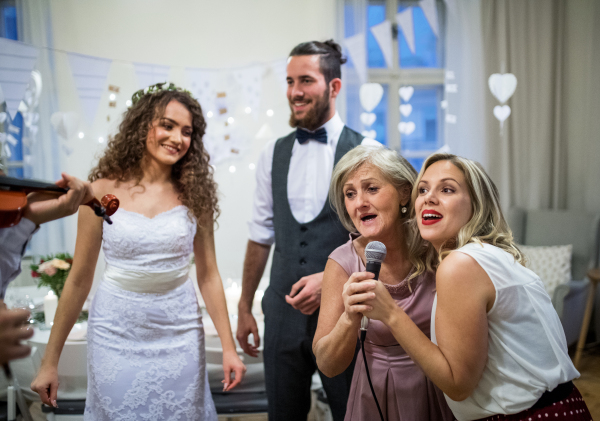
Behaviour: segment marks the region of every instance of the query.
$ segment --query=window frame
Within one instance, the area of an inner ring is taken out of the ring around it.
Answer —
[[[398,129],[401,117],[399,110],[401,103],[398,91],[402,86],[412,86],[416,88],[428,85],[434,85],[444,87],[445,81],[445,57],[446,11],[442,0],[436,0],[439,26],[437,48],[442,68],[401,68],[399,59],[399,35],[395,17],[400,4],[408,6],[419,7],[419,1],[413,0],[409,1],[403,0],[379,0],[371,3],[385,3],[386,14],[385,19],[391,21],[393,26],[392,53],[393,68],[368,68],[368,81],[388,86],[387,117],[387,147],[401,152],[402,136]],[[438,103],[438,123],[442,126],[444,115]],[[426,151],[414,151],[415,155],[431,154],[436,150]],[[370,2],[366,0],[365,4],[367,8]],[[440,139],[439,145],[444,143],[443,139]],[[443,130],[438,131],[443,137]],[[342,13],[342,24],[345,24]],[[366,32],[371,29],[367,25]],[[344,33],[343,26],[340,33]],[[355,77],[350,77],[354,82]]]

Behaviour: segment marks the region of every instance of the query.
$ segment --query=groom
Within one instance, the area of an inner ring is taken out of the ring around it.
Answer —
[[[256,322],[251,313],[252,301],[268,260],[271,245],[275,243],[269,286],[262,301],[265,318],[264,364],[269,410],[269,420],[306,420],[311,404],[311,378],[317,369],[312,343],[317,324],[323,274],[329,253],[349,240],[348,234],[327,201],[329,185],[334,166],[345,153],[361,144],[381,144],[371,139],[367,139],[345,126],[336,110],[336,99],[342,86],[340,66],[346,61],[341,54],[341,47],[331,40],[324,42],[313,41],[300,44],[291,51],[287,67],[288,99],[291,110],[290,123],[296,130],[288,135],[268,144],[262,152],[257,167],[257,184],[252,219],[249,223],[250,233],[244,264],[241,299],[239,303],[237,339],[247,355],[256,356],[260,340]],[[328,378],[319,372],[334,419],[340,421],[344,419],[354,364],[335,378]],[[255,337],[254,346],[247,341],[250,332]]]

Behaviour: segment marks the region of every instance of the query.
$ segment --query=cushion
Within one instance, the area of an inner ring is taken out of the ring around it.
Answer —
[[[517,247],[522,251],[525,256],[527,261],[526,266],[540,277],[550,297],[553,297],[554,291],[558,285],[566,283],[571,279],[571,271],[572,245],[550,246],[525,246],[521,245]]]

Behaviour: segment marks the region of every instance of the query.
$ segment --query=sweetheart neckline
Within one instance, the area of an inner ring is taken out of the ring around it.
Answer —
[[[123,208],[119,208],[117,212],[119,211],[123,211],[127,213],[132,214],[138,215],[145,219],[149,220],[153,220],[160,216],[171,212],[176,209],[181,208],[187,208],[186,206],[182,204],[183,205],[178,205],[168,210],[161,212],[157,214],[152,217],[149,217],[141,213],[133,211],[128,210]]]

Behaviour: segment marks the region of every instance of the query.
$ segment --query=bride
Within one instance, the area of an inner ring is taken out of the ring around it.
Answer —
[[[173,85],[157,84],[135,94],[117,135],[111,139],[103,156],[89,175],[96,196],[112,193],[120,199],[121,207],[112,217],[113,225],[104,224],[89,208],[80,208],[74,262],[61,297],[49,340],[39,373],[30,387],[40,395],[42,402],[56,407],[58,380],[57,366],[64,343],[79,314],[91,287],[99,250],[102,245],[106,261],[106,271],[91,306],[88,323],[88,384],[84,420],[154,420],[163,419],[216,420],[217,416],[210,392],[205,362],[203,325],[192,281],[188,276],[190,254],[194,252],[199,288],[220,337],[223,349],[224,391],[230,390],[240,382],[246,369],[237,354],[230,327],[222,283],[216,264],[213,231],[213,224],[218,214],[216,186],[202,140],[206,126],[200,106],[188,93]]]

